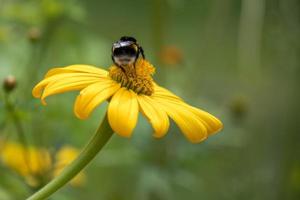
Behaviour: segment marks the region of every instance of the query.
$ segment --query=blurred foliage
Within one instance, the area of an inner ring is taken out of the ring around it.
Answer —
[[[130,140],[115,136],[97,158],[86,169],[86,184],[79,188],[66,187],[54,195],[52,199],[98,199],[115,200],[222,199],[300,199],[300,193],[300,134],[300,105],[299,80],[300,70],[300,23],[300,2],[296,0],[205,0],[201,1],[173,0],[113,1],[103,0],[99,1],[93,0],[82,1],[74,0],[0,0],[0,79],[4,80],[8,75],[16,76],[17,86],[10,92],[2,90],[0,94],[0,137],[6,141],[17,141],[25,145],[48,149],[52,152],[66,144],[81,148],[96,128],[105,111],[105,106],[101,106],[87,121],[77,120],[72,112],[72,106],[76,93],[57,96],[48,100],[48,107],[43,107],[40,102],[31,98],[31,89],[47,70],[55,66],[64,66],[77,63],[90,64],[106,68],[111,65],[110,54],[111,44],[124,35],[131,35],[136,37],[145,50],[146,56],[157,68],[156,81],[182,97],[190,103],[212,113],[221,118],[225,126],[222,132],[197,145],[190,144],[182,136],[176,126],[172,126],[167,136],[163,139],[157,140],[151,137],[151,128],[141,116],[134,135]],[[18,175],[2,163],[0,167],[0,200],[23,199],[32,192]]]

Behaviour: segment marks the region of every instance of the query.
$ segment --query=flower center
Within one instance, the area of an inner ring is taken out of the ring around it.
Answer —
[[[153,92],[154,91],[153,80],[152,76],[155,72],[155,68],[147,61],[143,59],[138,59],[135,64],[136,65],[131,65],[119,67],[115,65],[111,66],[109,70],[109,76],[114,80],[120,83],[122,87],[125,87],[132,90],[138,94],[144,94],[150,96]]]

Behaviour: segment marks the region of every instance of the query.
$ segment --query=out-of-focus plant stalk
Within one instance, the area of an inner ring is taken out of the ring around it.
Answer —
[[[14,126],[15,126],[18,137],[21,143],[26,148],[30,147],[29,146],[28,142],[25,135],[25,132],[22,125],[21,120],[17,112],[14,104],[10,101],[9,94],[7,93],[5,93],[4,97],[5,107],[8,113],[11,117],[13,121]],[[23,156],[26,164],[29,170],[31,169],[30,164],[30,159],[29,154],[28,154],[24,151]]]
[[[153,0],[152,3],[153,10],[152,15],[152,32],[153,44],[155,53],[155,57],[154,62],[159,65],[161,65],[160,53],[162,49],[163,45],[163,28],[165,19],[165,16],[163,8],[165,1],[159,0]],[[165,82],[165,72],[164,68],[160,66],[159,68],[160,72],[158,73],[157,74],[160,84],[163,84],[161,83]]]
[[[12,119],[14,124],[19,137],[21,141],[24,145],[27,145],[27,142],[25,137],[25,133],[21,123],[21,121],[16,111],[15,106],[10,100],[8,95],[5,95],[4,98],[5,102],[5,106],[8,112]]]
[[[260,76],[260,67],[261,43],[263,27],[264,22],[265,6],[265,0],[243,0],[241,6],[241,10],[238,41],[238,62],[240,73],[242,80],[243,80],[247,77],[251,79],[255,78]]]
[[[63,16],[61,16],[56,18],[50,19],[46,22],[43,29],[35,27],[30,29],[28,33],[28,39],[31,45],[31,51],[28,62],[26,68],[26,72],[27,76],[23,76],[26,78],[23,85],[23,90],[24,92],[23,97],[23,101],[28,101],[32,100],[31,91],[36,81],[39,73],[42,68],[42,64],[44,61],[49,49],[51,42],[52,42],[58,26],[62,23]],[[31,134],[33,135],[33,143],[41,145],[41,144],[45,145],[44,137],[43,132],[40,132],[36,125],[39,119],[38,111],[32,115],[31,124],[32,130]]]
[[[43,30],[36,27],[37,28],[31,28],[28,33],[28,40],[30,41],[31,45],[31,51],[29,60],[26,67],[27,80],[25,82],[23,87],[24,87],[25,96],[29,99],[31,98],[31,90],[33,86],[37,79],[38,74],[41,68],[41,65],[46,56],[47,53],[51,42],[56,31],[58,26],[62,23],[63,19],[62,18],[64,17],[57,17],[59,18],[50,19],[45,25]]]
[[[41,200],[46,199],[66,184],[71,180],[92,160],[108,141],[111,137],[113,135],[113,131],[109,125],[107,115],[105,115],[104,119],[96,132],[92,138],[89,142],[84,148],[78,157],[69,165],[62,171],[60,175],[55,178],[51,181],[45,186],[37,192],[28,198],[27,200]]]

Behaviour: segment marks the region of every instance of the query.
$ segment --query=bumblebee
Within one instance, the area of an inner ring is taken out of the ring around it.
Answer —
[[[134,65],[139,57],[140,57],[140,54],[144,60],[145,58],[144,51],[142,47],[138,44],[136,39],[132,37],[124,36],[118,40],[118,41],[113,44],[112,49],[112,60],[116,66],[123,68],[127,66]]]

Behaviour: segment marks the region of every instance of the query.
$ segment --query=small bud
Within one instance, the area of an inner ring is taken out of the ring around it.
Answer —
[[[31,28],[28,30],[28,31],[27,35],[29,40],[33,43],[38,41],[39,39],[40,41],[41,35],[41,30],[39,28],[35,27]]]
[[[8,93],[12,91],[13,91],[17,84],[16,79],[13,75],[10,75],[6,77],[3,82],[3,89],[6,90],[4,91]]]
[[[236,119],[240,121],[244,119],[248,112],[248,103],[246,97],[242,96],[238,96],[234,98],[233,98],[230,104],[230,109],[232,116]]]

